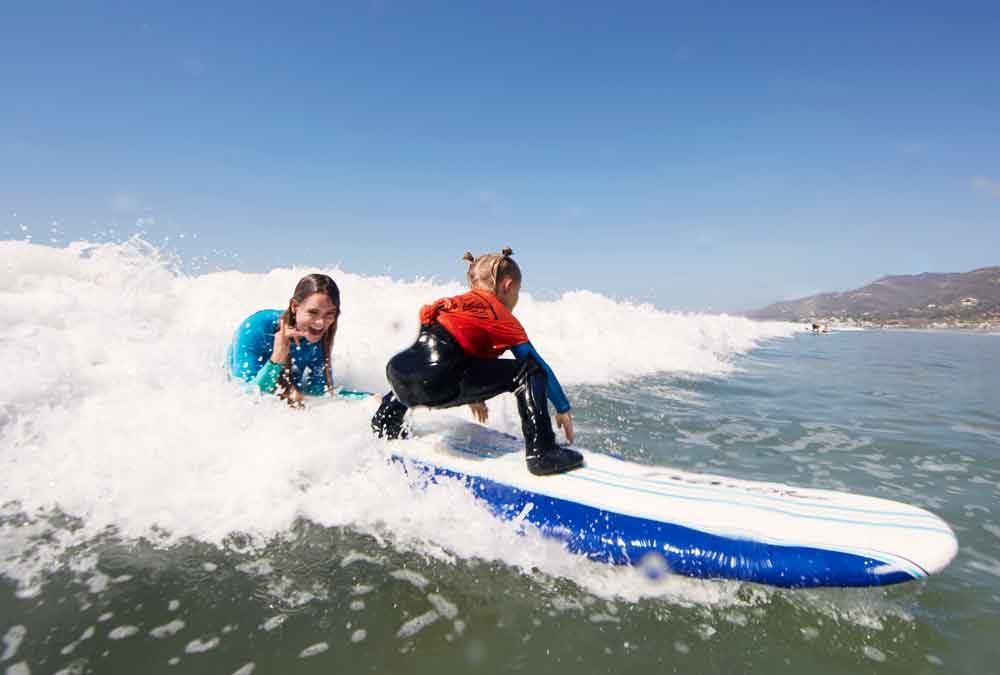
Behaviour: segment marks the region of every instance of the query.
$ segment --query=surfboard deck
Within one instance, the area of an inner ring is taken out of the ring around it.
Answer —
[[[454,422],[444,428],[422,433],[414,440],[391,443],[392,457],[420,476],[457,478],[501,518],[529,521],[547,536],[563,540],[569,550],[603,562],[626,565],[664,564],[671,572],[695,577],[737,579],[784,587],[877,586],[919,579],[943,570],[958,552],[955,534],[941,518],[921,508],[889,500],[846,493],[727,478],[629,462],[583,449],[586,466],[565,474],[537,477],[526,471],[522,439],[469,422]]]

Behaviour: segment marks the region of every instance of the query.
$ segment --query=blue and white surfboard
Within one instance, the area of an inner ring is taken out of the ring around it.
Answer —
[[[886,585],[921,578],[942,570],[957,554],[957,537],[944,521],[926,510],[894,501],[839,492],[725,478],[627,462],[585,450],[586,466],[566,474],[536,478],[525,469],[522,440],[472,423],[460,423],[417,440],[392,443],[393,456],[420,475],[458,478],[503,519],[524,518],[549,536],[563,540],[571,551],[608,563],[634,565],[660,558],[673,573],[705,578],[730,578],[787,587]]]

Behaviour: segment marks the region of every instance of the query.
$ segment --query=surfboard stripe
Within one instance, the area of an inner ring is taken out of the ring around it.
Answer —
[[[854,512],[882,516],[916,518],[923,519],[938,520],[937,516],[931,513],[916,509],[908,511],[891,511],[819,502],[800,495],[795,495],[795,504],[810,508]],[[598,473],[617,478],[651,483],[659,486],[695,490],[725,494],[727,489],[709,485],[703,485],[683,482],[683,479],[675,481],[669,481],[640,476],[617,474],[597,468],[586,467],[588,471]],[[766,501],[787,502],[789,498],[763,494],[755,494],[748,491],[741,485],[736,485],[737,489],[748,498]]]
[[[780,514],[802,519],[832,522],[868,527],[883,527],[932,532],[949,536],[953,536],[951,530],[942,528],[896,523],[865,521],[807,514],[780,508],[748,503],[743,501],[731,500],[685,495],[670,492],[656,491],[589,477],[579,471],[566,474],[568,478],[575,480],[595,483],[617,488],[622,490],[668,497],[674,499],[707,503],[714,503],[738,506]]]

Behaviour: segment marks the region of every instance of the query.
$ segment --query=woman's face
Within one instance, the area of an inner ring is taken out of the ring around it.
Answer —
[[[336,323],[339,313],[339,308],[325,293],[314,293],[306,298],[301,302],[291,300],[291,306],[295,316],[295,328],[305,334],[307,340],[312,343],[320,342],[326,330]]]

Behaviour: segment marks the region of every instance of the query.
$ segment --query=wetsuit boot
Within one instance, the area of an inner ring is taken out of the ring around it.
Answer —
[[[383,397],[380,407],[371,420],[371,427],[376,436],[390,440],[406,438],[408,434],[403,423],[407,408],[391,391]]]
[[[551,421],[548,413],[546,391],[547,380],[545,372],[536,366],[523,370],[522,379],[515,393],[525,439],[527,468],[533,475],[546,475],[567,472],[583,465],[583,455],[576,451],[556,444]]]

